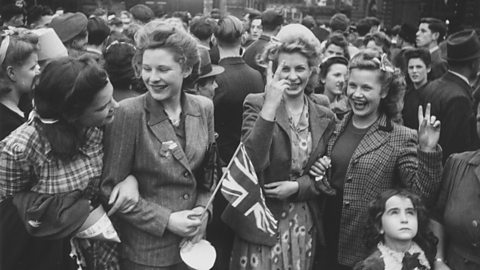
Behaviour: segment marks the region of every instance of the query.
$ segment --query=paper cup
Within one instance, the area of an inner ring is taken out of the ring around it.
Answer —
[[[79,230],[76,236],[77,238],[93,239],[111,241],[120,243],[121,242],[117,233],[105,211],[103,207],[100,205],[90,213],[86,220]]]
[[[56,33],[52,28],[45,28],[41,29],[36,29],[31,31],[36,34],[39,38],[38,43],[39,47],[38,56],[38,60],[40,61],[53,59],[61,57],[65,57],[68,56],[68,52],[66,48]]]
[[[193,245],[190,241],[185,243],[180,250],[180,255],[184,263],[191,268],[197,270],[208,270],[212,268],[216,259],[216,252],[214,247],[207,240],[201,240],[197,243]]]

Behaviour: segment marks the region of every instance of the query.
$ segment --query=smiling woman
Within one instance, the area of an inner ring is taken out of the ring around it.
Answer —
[[[102,186],[102,190],[106,196],[115,196],[114,186],[128,175],[132,174],[137,177],[140,198],[133,210],[127,213],[124,206],[120,205],[116,214],[120,217],[122,241],[121,249],[123,256],[121,267],[125,269],[187,269],[186,265],[180,260],[179,249],[182,238],[197,242],[204,236],[208,214],[201,220],[200,215],[204,210],[212,191],[212,183],[205,178],[204,160],[208,159],[207,150],[214,141],[213,120],[213,102],[202,96],[191,95],[183,91],[185,79],[192,73],[196,74],[199,60],[196,41],[182,27],[178,28],[165,22],[156,20],[147,24],[136,33],[137,51],[134,60],[137,73],[141,76],[148,90],[146,94],[130,99],[123,100],[112,124],[107,129],[105,143],[105,162]]]

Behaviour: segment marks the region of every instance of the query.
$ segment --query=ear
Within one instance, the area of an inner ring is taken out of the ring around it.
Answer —
[[[438,40],[440,33],[438,32],[433,32],[432,35],[434,40],[438,42]]]
[[[184,68],[183,72],[181,73],[183,73],[183,77],[184,79],[191,75],[192,71],[192,67],[188,67]]]
[[[431,66],[428,66],[426,70],[427,70],[427,74],[431,72]]]
[[[12,66],[8,66],[6,69],[6,73],[7,75],[11,81],[16,82],[16,79],[15,70]]]

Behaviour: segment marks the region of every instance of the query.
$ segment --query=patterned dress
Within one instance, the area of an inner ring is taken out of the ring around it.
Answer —
[[[311,213],[306,202],[294,202],[287,199],[282,202],[288,205],[288,212],[282,213],[278,220],[277,243],[272,247],[249,243],[238,237],[235,237],[230,266],[230,270],[281,270],[285,269],[298,270],[305,270],[312,269],[316,232]],[[312,137],[309,128],[309,117],[307,101],[306,101],[297,125],[290,116],[289,119],[290,127],[291,149],[292,157],[290,174],[292,179],[296,179],[302,175],[312,149]]]

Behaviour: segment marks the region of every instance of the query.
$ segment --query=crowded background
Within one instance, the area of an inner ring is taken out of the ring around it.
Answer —
[[[324,269],[331,270],[387,269],[480,270],[480,36],[479,3],[472,1],[328,1],[308,0],[293,4],[253,1],[207,1],[192,3],[185,1],[75,1],[1,1],[0,76],[0,270],[45,269],[272,269]],[[212,261],[208,266],[192,263],[187,254],[195,245],[213,245],[215,255],[195,251],[199,261]]]

